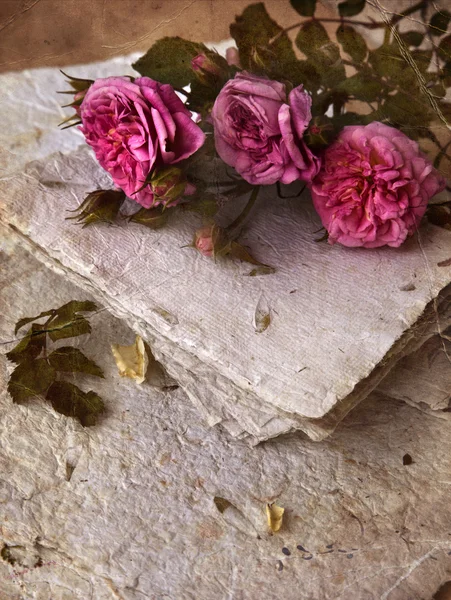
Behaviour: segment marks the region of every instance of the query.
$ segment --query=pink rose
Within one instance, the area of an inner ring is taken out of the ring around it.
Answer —
[[[146,77],[137,78],[133,82],[125,77],[112,77],[96,80],[87,91],[80,108],[80,115],[82,122],[81,130],[85,136],[87,143],[92,147],[101,166],[110,173],[116,186],[120,187],[127,195],[146,208],[157,205],[161,202],[153,194],[151,186],[147,185],[140,191],[136,193],[143,185],[150,173],[167,165],[177,163],[189,157],[201,147],[206,137],[199,127],[192,121],[190,113],[169,84],[161,84]]]
[[[418,144],[396,129],[378,122],[373,122],[366,126],[349,126],[344,128],[335,142],[326,150],[321,171],[311,187],[313,202],[329,235],[329,243],[338,242],[346,246],[360,246],[371,248],[387,245],[397,247],[417,229],[426,210],[429,199],[444,188],[445,181],[419,149]]]
[[[320,169],[320,161],[308,148],[302,138],[311,118],[311,99],[301,85],[291,91],[288,98],[284,84],[242,72],[236,74],[234,79],[228,81],[217,97],[211,115],[214,127],[216,148],[219,155],[224,162],[235,168],[240,175],[251,184],[270,185],[278,181],[287,184],[299,179],[311,181]]]

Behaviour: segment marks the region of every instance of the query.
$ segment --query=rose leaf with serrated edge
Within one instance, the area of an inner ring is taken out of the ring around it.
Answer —
[[[15,403],[19,403],[30,397],[42,394],[47,390],[54,380],[55,376],[55,370],[48,363],[45,359],[27,360],[18,365],[11,375],[8,385],[8,391],[12,397]]]
[[[64,346],[55,350],[48,356],[48,360],[52,367],[57,371],[78,372],[84,373],[99,377],[104,377],[102,370],[95,362],[84,355],[79,349],[68,346]]]
[[[58,412],[66,416],[78,419],[83,426],[90,426],[95,425],[98,415],[104,412],[105,408],[102,400],[94,391],[84,392],[74,384],[63,381],[53,382],[47,393],[46,399],[50,401],[54,409]]]

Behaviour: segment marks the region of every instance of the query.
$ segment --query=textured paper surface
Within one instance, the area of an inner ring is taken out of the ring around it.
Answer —
[[[314,233],[320,225],[307,197],[282,201],[269,189],[244,240],[259,259],[278,268],[274,276],[248,277],[249,267],[234,263],[217,265],[182,245],[190,241],[197,217],[185,215],[175,217],[168,228],[154,232],[135,225],[111,227],[96,226],[82,230],[64,219],[67,210],[76,208],[89,190],[109,185],[108,176],[98,167],[89,148],[83,147],[67,155],[56,154],[31,165],[24,173],[5,178],[0,187],[3,202],[2,221],[13,225],[35,246],[42,249],[50,264],[56,261],[100,295],[111,309],[136,321],[137,328],[146,329],[153,345],[198,377],[203,376],[226,396],[246,393],[250,402],[260,404],[264,419],[265,406],[274,406],[286,416],[320,419],[337,406],[337,420],[347,412],[346,399],[352,397],[352,404],[364,397],[385,373],[394,354],[404,347],[404,335],[418,321],[428,304],[451,279],[451,267],[437,265],[449,259],[451,232],[427,225],[400,249],[356,250],[316,243]],[[262,297],[269,308],[272,323],[264,333],[256,333],[253,325],[254,313]],[[381,363],[385,366],[373,380],[368,378]]]
[[[3,390],[0,400],[0,522],[0,540],[19,561],[13,566],[0,558],[0,597],[10,600],[140,600],[145,597],[184,600],[324,599],[335,598],[402,600],[427,599],[451,576],[449,477],[451,466],[451,442],[449,413],[441,413],[443,420],[423,413],[406,404],[373,395],[352,412],[331,438],[318,445],[301,435],[289,435],[252,449],[206,426],[181,390],[163,393],[145,384],[139,386],[120,377],[110,351],[110,343],[133,343],[134,333],[103,310],[92,318],[93,335],[80,340],[82,350],[105,370],[106,380],[84,380],[83,388],[95,387],[106,401],[107,412],[97,427],[88,429],[54,412],[39,399],[17,407]],[[86,293],[50,271],[18,247],[2,231],[3,247],[0,280],[0,303],[5,309],[0,325],[0,341],[10,340],[15,322],[30,311],[30,301],[36,313],[75,298],[87,299]],[[284,528],[276,535],[267,534],[265,503],[276,501],[285,508]],[[234,505],[221,514],[213,501],[218,495]],[[0,378],[6,380],[5,359],[1,355]],[[410,454],[414,463],[403,466],[403,455]]]

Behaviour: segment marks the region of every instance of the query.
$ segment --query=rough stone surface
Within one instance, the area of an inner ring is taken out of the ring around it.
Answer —
[[[112,342],[131,343],[135,334],[103,309],[92,318],[93,333],[79,346],[105,370],[106,380],[85,380],[86,389],[94,388],[104,397],[108,410],[98,426],[88,429],[52,411],[40,398],[18,407],[3,390],[0,402],[0,537],[17,563],[0,560],[0,598],[10,600],[139,599],[144,598],[188,600],[279,598],[290,600],[335,598],[409,600],[429,598],[451,575],[451,511],[449,501],[451,442],[449,413],[441,413],[444,419],[427,415],[402,402],[373,394],[351,413],[328,440],[318,444],[297,433],[251,448],[206,425],[181,389],[167,392],[119,378],[109,347]],[[4,235],[0,289],[0,303],[7,309],[0,325],[1,343],[10,339],[15,321],[31,312],[38,312],[75,298],[87,299],[86,293],[43,266]],[[270,536],[266,528],[265,503],[276,500],[287,510],[281,533]],[[213,503],[217,495],[233,503],[222,515]],[[410,466],[402,463],[406,453],[413,457]],[[7,373],[2,356],[1,378],[5,381]]]

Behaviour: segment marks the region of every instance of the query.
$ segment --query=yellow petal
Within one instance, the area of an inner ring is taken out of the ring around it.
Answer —
[[[268,526],[273,532],[279,531],[282,525],[283,521],[284,508],[279,506],[276,503],[266,504],[266,511]]]
[[[119,374],[123,377],[128,377],[133,379],[139,384],[144,382],[148,365],[148,359],[144,343],[141,337],[137,335],[134,344],[128,346],[116,344],[111,345],[112,352],[118,368]]]

